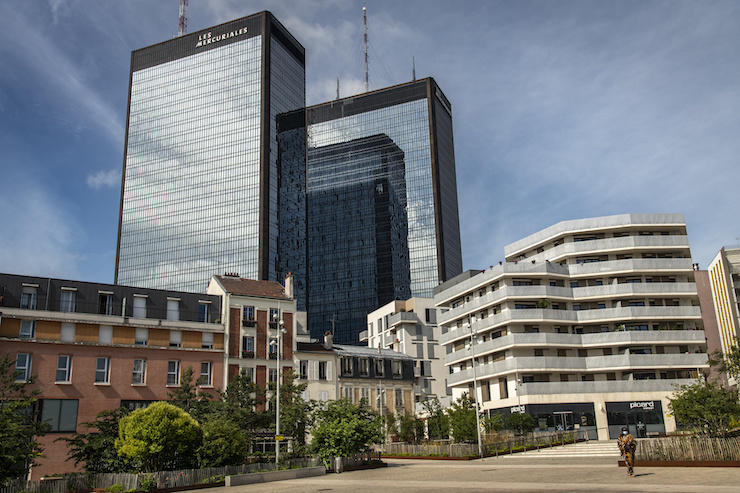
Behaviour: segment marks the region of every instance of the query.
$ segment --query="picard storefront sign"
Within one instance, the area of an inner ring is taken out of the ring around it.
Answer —
[[[625,402],[605,402],[609,431],[609,436],[613,439],[618,437],[621,432],[622,427],[627,426],[630,432],[637,438],[645,438],[649,436],[655,436],[665,433],[665,424],[661,401],[629,401]]]

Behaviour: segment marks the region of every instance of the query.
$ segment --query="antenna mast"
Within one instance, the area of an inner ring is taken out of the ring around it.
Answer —
[[[367,23],[366,8],[367,7],[363,6],[364,35],[364,39],[365,71],[365,92],[369,92],[369,85],[368,62],[368,38]]]
[[[179,15],[179,23],[178,36],[183,36],[187,31],[187,18],[188,0],[180,0]]]

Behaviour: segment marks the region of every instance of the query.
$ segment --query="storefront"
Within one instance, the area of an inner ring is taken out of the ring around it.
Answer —
[[[489,410],[489,416],[500,414],[505,421],[513,413],[519,412],[531,415],[534,419],[537,427],[534,431],[545,432],[568,431],[578,431],[589,438],[594,440],[598,439],[593,403],[559,403],[557,404],[529,404]]]
[[[666,432],[661,401],[633,401],[629,402],[605,402],[606,408],[609,431],[609,439],[615,439],[620,435],[622,427],[627,426],[631,434],[637,438],[643,438],[651,436],[657,436]]]

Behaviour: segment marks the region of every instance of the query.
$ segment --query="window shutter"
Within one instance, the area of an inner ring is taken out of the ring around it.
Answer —
[[[326,374],[327,378],[328,381],[332,380],[332,361],[328,361],[327,364],[327,372],[326,370],[327,376]]]

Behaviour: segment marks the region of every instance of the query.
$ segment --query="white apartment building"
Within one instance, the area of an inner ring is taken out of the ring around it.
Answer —
[[[712,261],[708,269],[711,289],[716,319],[719,331],[722,352],[726,353],[729,348],[738,344],[738,329],[740,325],[740,312],[738,301],[740,294],[740,248],[723,247]],[[729,385],[738,385],[734,378],[728,378]]]
[[[448,395],[446,379],[448,373],[444,359],[444,349],[439,343],[441,330],[437,323],[437,309],[432,298],[411,298],[405,301],[395,300],[368,314],[367,319],[367,330],[360,333],[360,342],[367,342],[369,348],[389,349],[411,356],[414,360],[414,373],[415,377],[414,394],[417,412],[421,411],[420,403],[430,399],[438,398],[443,401]]]
[[[629,426],[635,437],[671,432],[677,427],[667,408],[676,384],[693,383],[708,368],[705,337],[683,214],[630,214],[561,222],[505,247],[505,261],[485,271],[468,272],[441,285],[435,290],[435,303],[441,310],[438,321],[442,330],[441,343],[451,350],[445,357],[454,398],[475,388],[484,412],[506,416],[516,411],[533,415],[540,430],[577,429],[603,440],[616,437],[622,426]]]

